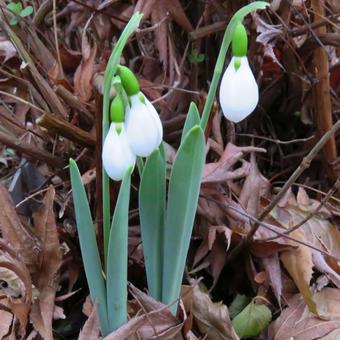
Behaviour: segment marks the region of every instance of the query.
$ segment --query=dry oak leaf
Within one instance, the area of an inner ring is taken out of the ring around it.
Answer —
[[[290,193],[290,198],[281,202],[280,205],[274,208],[271,213],[272,217],[283,226],[288,229],[300,223],[308,217],[311,217],[299,228],[304,231],[305,241],[317,248],[325,251],[338,258],[340,258],[340,234],[335,226],[328,219],[332,214],[324,207],[321,208],[316,215],[310,216],[319,206],[320,202],[310,199],[304,190],[300,188],[297,195],[296,199]],[[330,266],[332,260],[315,251],[312,251],[313,264],[317,267],[317,269],[329,276],[333,283],[340,287],[340,278],[337,266],[334,268]]]
[[[284,309],[279,318],[272,323],[269,329],[270,338],[274,340],[286,340],[290,339],[299,340],[307,340],[319,339],[324,336],[337,329],[340,329],[340,312],[339,308],[340,294],[340,290],[332,288],[324,288],[322,291],[315,294],[314,299],[317,303],[319,308],[322,313],[323,317],[320,318],[310,313],[300,294],[294,295],[288,302],[288,307]]]

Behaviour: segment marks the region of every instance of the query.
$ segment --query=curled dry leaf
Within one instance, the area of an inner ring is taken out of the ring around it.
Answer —
[[[96,310],[93,304],[91,304],[91,310],[87,320],[84,325],[79,335],[78,340],[95,340],[99,339],[99,325],[97,317]],[[87,300],[84,302],[87,303]]]
[[[1,242],[0,246],[4,260],[0,261],[0,268],[3,268],[14,273],[13,275],[17,277],[21,282],[21,292],[20,297],[16,298],[8,296],[7,301],[7,305],[18,321],[20,325],[19,332],[22,338],[24,337],[28,319],[29,312],[31,307],[32,299],[32,282],[27,267],[20,261],[16,257],[14,252],[5,244]]]
[[[78,67],[75,73],[74,78],[74,83],[75,91],[80,97],[81,101],[87,102],[91,98],[92,94],[93,85],[92,84],[92,77],[94,73],[95,59],[97,52],[97,46],[94,42],[92,49],[89,43],[85,31],[82,38],[82,61]]]
[[[190,312],[193,314],[194,320],[202,334],[204,334],[204,338],[210,340],[218,340],[223,339],[234,340],[239,339],[234,330],[231,323],[227,306],[221,302],[217,303],[213,303],[208,293],[202,289],[198,283],[193,286],[182,286],[182,294],[185,307],[188,313]]]
[[[254,13],[253,12],[252,16],[255,22],[256,30],[259,35],[257,36],[256,41],[262,44],[264,48],[264,56],[269,57],[272,61],[278,65],[283,69],[283,67],[275,55],[274,48],[277,42],[283,34],[283,29],[282,25],[272,25],[268,24],[263,20],[261,18],[258,14]]]

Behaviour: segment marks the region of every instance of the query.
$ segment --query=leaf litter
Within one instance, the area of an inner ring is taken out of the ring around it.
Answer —
[[[151,299],[147,294],[136,202],[132,202],[129,235],[129,279],[130,283],[129,322],[106,338],[167,339],[237,339],[236,330],[240,336],[252,335],[261,339],[268,331],[272,339],[338,339],[340,326],[337,304],[340,281],[339,194],[337,190],[329,197],[323,193],[332,188],[337,177],[338,159],[330,161],[323,152],[315,155],[310,167],[291,185],[291,189],[266,217],[259,219],[282,185],[300,164],[303,158],[324,132],[315,119],[315,110],[314,91],[318,83],[313,56],[317,48],[328,48],[330,81],[326,90],[332,94],[333,119],[337,119],[339,104],[338,82],[339,42],[334,36],[338,33],[338,1],[328,0],[326,15],[315,14],[314,2],[297,1],[287,4],[283,1],[273,1],[270,11],[259,12],[246,18],[245,24],[250,37],[249,59],[260,88],[260,104],[249,120],[236,126],[221,118],[216,104],[207,136],[207,155],[194,230],[185,274],[181,307],[177,316],[171,315],[165,306]],[[225,0],[208,2],[139,0],[133,3],[122,1],[69,1],[65,6],[57,2],[55,15],[51,3],[32,2],[33,13],[10,26],[5,9],[0,15],[0,170],[2,181],[0,188],[0,266],[1,316],[0,335],[9,339],[42,337],[47,339],[62,338],[98,339],[96,312],[89,300],[79,249],[66,165],[69,156],[77,158],[82,170],[84,183],[94,212],[99,241],[101,237],[101,217],[96,207],[99,203],[99,158],[94,149],[80,141],[71,141],[63,130],[42,128],[36,121],[43,115],[50,114],[94,136],[100,133],[102,75],[112,47],[133,11],[144,11],[143,24],[124,52],[121,62],[134,70],[141,81],[143,91],[155,101],[163,122],[168,164],[173,162],[189,102],[194,99],[202,110],[224,29],[236,7]],[[34,187],[22,181],[15,193],[8,190],[21,170],[32,184],[38,172],[45,181]],[[243,333],[255,319],[248,307],[273,318],[268,327],[266,322],[255,323],[256,332]],[[253,230],[255,236],[235,256],[231,255]],[[325,33],[319,34],[318,27],[326,28]],[[339,149],[338,135],[333,140]],[[2,1],[3,10],[10,1]],[[25,167],[26,159],[34,165]],[[242,295],[243,302],[234,307]],[[326,120],[325,112],[317,113]],[[248,304],[256,297],[256,305]]]

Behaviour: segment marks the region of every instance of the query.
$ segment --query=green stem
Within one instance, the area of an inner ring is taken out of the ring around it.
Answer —
[[[204,107],[201,120],[201,126],[204,132],[205,131],[209,118],[220,79],[222,72],[226,55],[231,42],[232,37],[232,33],[238,21],[242,22],[245,16],[251,12],[257,9],[263,9],[270,4],[266,2],[262,1],[257,1],[243,7],[234,14],[228,25],[223,37],[222,44],[215,67],[212,80]]]
[[[115,46],[109,59],[104,75],[103,107],[102,130],[102,143],[104,143],[109,127],[109,116],[110,98],[110,94],[113,76],[115,75],[122,52],[131,34],[135,31],[138,26],[143,14],[137,12],[132,17],[126,26]],[[102,189],[103,211],[103,223],[104,245],[105,264],[107,260],[110,227],[110,221],[111,217],[110,210],[110,197],[109,178],[104,168],[102,168]]]

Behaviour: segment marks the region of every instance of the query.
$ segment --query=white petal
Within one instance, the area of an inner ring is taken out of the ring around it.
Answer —
[[[160,137],[158,124],[153,112],[148,105],[141,102],[139,98],[139,94],[134,96],[130,97],[131,101],[131,107],[128,111],[126,115],[126,121],[125,121],[127,137],[132,151],[138,156],[145,157],[149,156],[152,152],[152,151],[158,147],[160,142],[159,139]]]
[[[259,98],[258,87],[255,79],[249,65],[247,57],[240,57],[241,64],[239,68],[235,71],[234,62],[235,58],[233,57],[222,78],[219,95],[221,108],[226,118],[236,123],[239,122],[245,118],[256,108]]]
[[[163,129],[161,121],[159,115],[157,111],[154,107],[152,103],[144,96],[146,105],[148,108],[156,123],[158,136],[156,144],[157,146],[158,147],[162,141],[163,137]]]
[[[120,124],[122,129],[120,133],[117,133],[116,128],[117,123],[111,123],[109,130],[104,142],[102,153],[102,159],[105,170],[110,177],[115,180],[121,180],[124,176],[129,167],[134,166],[135,162],[135,156],[132,152],[128,143],[125,129],[124,128],[124,124]]]

